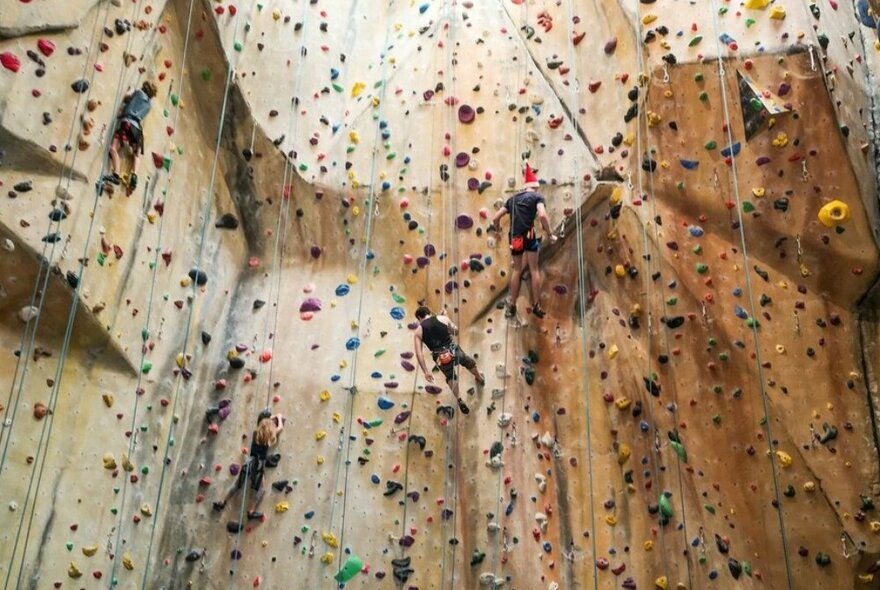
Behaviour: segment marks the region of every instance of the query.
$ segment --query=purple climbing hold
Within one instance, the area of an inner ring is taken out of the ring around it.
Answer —
[[[765,156],[760,156],[756,161],[756,165],[760,166],[768,164],[771,160],[769,157]]]
[[[230,464],[229,467],[229,471],[230,475],[235,476],[239,474],[240,470],[240,466],[237,464]]]
[[[427,257],[419,257],[416,259],[416,263],[419,268],[423,268],[428,265],[430,261]]]
[[[458,117],[460,122],[464,124],[469,124],[473,122],[475,118],[475,113],[474,109],[470,106],[466,104],[462,104],[459,108],[458,113]]]
[[[459,152],[455,158],[455,163],[456,167],[461,168],[467,166],[470,161],[470,156],[465,152]]]
[[[478,190],[480,186],[480,180],[474,177],[472,177],[468,179],[467,184],[468,189],[472,191],[477,190]]]
[[[567,294],[568,290],[566,285],[562,284],[558,284],[554,286],[554,290],[557,294],[562,295],[563,295]]]
[[[438,395],[442,392],[441,388],[435,385],[430,385],[430,384],[425,386],[425,392],[434,395]]]
[[[410,417],[411,413],[410,411],[403,411],[396,416],[394,420],[394,423],[399,425],[406,421],[409,417]]]
[[[430,257],[428,258],[433,257],[436,253],[436,249],[434,245],[432,244],[428,244],[424,246],[424,252],[425,256]]]
[[[316,259],[320,257],[321,253],[321,248],[317,246],[312,246],[310,250],[310,255],[311,253],[312,258]]]
[[[410,372],[414,371],[415,367],[412,363],[406,360],[402,360],[401,363],[401,367],[408,372]]]
[[[426,90],[423,94],[423,97],[424,101],[428,102],[432,99],[434,95],[434,91],[429,89],[430,90]]]
[[[302,312],[314,312],[321,311],[321,303],[319,299],[312,297],[305,300],[301,305],[299,311]]]
[[[462,214],[457,217],[456,222],[456,228],[464,230],[469,229],[473,227],[474,223],[473,219],[469,215]]]

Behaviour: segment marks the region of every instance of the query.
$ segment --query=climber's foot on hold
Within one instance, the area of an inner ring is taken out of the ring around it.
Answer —
[[[133,190],[137,188],[138,178],[137,174],[133,173],[130,176],[128,184],[128,189]]]
[[[507,319],[514,319],[516,316],[517,310],[515,305],[508,304],[506,307],[504,317]]]
[[[102,181],[111,183],[118,186],[121,185],[121,177],[115,172],[111,174],[102,177]]]
[[[217,512],[221,512],[225,507],[225,502],[220,501],[217,501],[213,502],[213,510]]]
[[[462,398],[458,398],[457,401],[460,412],[465,415],[469,414],[470,410],[466,403],[465,402]]]
[[[247,515],[248,520],[258,520],[263,518],[263,513],[258,511],[249,511]]]
[[[478,386],[483,387],[486,383],[484,374],[480,373],[478,378],[476,378],[476,382]]]
[[[541,306],[539,302],[532,307],[532,312],[537,318],[541,319],[545,317],[546,313],[546,312]]]

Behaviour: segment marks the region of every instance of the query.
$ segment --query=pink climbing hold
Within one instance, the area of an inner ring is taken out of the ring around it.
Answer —
[[[261,363],[266,363],[272,360],[273,353],[271,348],[265,348],[261,353],[259,359]]]
[[[47,39],[42,38],[37,40],[37,45],[39,50],[45,57],[49,57],[52,55],[56,48],[55,44],[51,41]]]
[[[0,62],[4,68],[8,69],[14,73],[18,72],[20,68],[20,61],[18,57],[14,54],[7,51],[0,54]]]

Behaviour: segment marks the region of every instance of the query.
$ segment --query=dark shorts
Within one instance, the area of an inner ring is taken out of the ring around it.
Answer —
[[[460,365],[466,369],[470,370],[476,367],[476,363],[474,359],[463,352],[460,347],[456,346],[453,349],[454,357],[453,361],[445,365],[439,364],[438,360],[439,352],[431,353],[435,363],[437,363],[445,377],[447,382],[452,381],[455,377],[455,367]]]
[[[236,488],[241,489],[247,479],[250,479],[251,488],[256,491],[261,490],[264,472],[263,462],[254,457],[250,457],[247,464],[243,465],[239,473],[236,483]]]
[[[130,120],[123,119],[119,121],[114,137],[124,144],[128,144],[133,152],[143,154],[144,150],[142,130]]]
[[[519,235],[511,236],[510,243],[511,253],[514,255],[521,255],[525,252],[538,252],[540,245],[540,241],[537,237],[536,232],[532,229],[524,235]]]

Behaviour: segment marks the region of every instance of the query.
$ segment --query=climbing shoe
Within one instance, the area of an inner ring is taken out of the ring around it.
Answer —
[[[263,515],[263,513],[258,511],[250,511],[247,515],[248,520],[255,520],[262,519]]]
[[[102,180],[118,186],[121,184],[121,177],[117,173],[113,173],[108,175],[103,176]]]
[[[483,387],[486,383],[484,374],[482,373],[481,372],[479,378],[476,379],[476,383],[481,387]]]
[[[516,317],[517,310],[515,305],[508,305],[505,310],[504,318],[508,319],[512,319]]]
[[[469,414],[470,410],[466,403],[465,403],[463,399],[459,398],[458,397],[457,403],[458,401],[458,406],[461,413],[465,415]]]
[[[545,310],[541,307],[539,303],[535,304],[532,308],[532,312],[534,316],[540,319],[544,318],[546,314]]]
[[[221,512],[225,507],[225,502],[217,501],[213,503],[213,510],[217,512]]]
[[[132,173],[130,176],[128,184],[128,188],[132,190],[136,189],[137,188],[138,178],[137,174]]]

